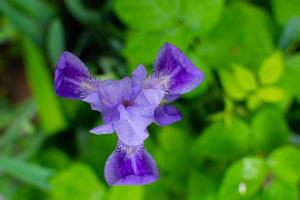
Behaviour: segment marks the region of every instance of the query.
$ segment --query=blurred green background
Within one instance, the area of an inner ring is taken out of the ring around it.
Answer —
[[[110,1],[76,0],[0,0],[0,199],[106,200],[163,200],[167,199],[182,200],[296,200],[300,198],[300,8],[300,0],[118,0]],[[196,90],[183,96],[176,104],[183,113],[183,120],[167,127],[149,126],[151,136],[146,142],[146,147],[156,160],[160,171],[160,180],[148,186],[108,187],[104,179],[103,170],[105,161],[116,145],[116,137],[112,135],[95,136],[87,132],[101,122],[100,114],[91,110],[87,104],[55,97],[53,86],[53,74],[55,65],[63,50],[71,51],[82,59],[93,73],[102,78],[119,78],[129,74],[140,63],[146,64],[150,73],[152,64],[159,49],[166,41],[177,45],[205,73],[206,79]]]

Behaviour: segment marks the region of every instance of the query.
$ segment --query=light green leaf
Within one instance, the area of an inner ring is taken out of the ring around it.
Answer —
[[[201,41],[201,52],[211,65],[217,68],[229,67],[233,63],[237,63],[254,68],[255,69],[261,62],[263,58],[273,52],[273,39],[271,31],[269,28],[269,24],[270,20],[265,12],[259,8],[243,1],[232,1],[229,5],[225,7],[224,11],[219,21],[209,33],[205,35]],[[259,44],[259,47],[256,45]]]
[[[197,157],[202,157],[211,159],[224,161],[225,160],[232,160],[241,156],[248,152],[249,148],[249,130],[247,124],[241,120],[237,118],[233,118],[231,124],[227,125],[223,122],[217,122],[212,124],[207,128],[204,131],[199,137],[196,142],[193,148],[193,151]]]
[[[273,103],[279,102],[283,100],[285,94],[284,90],[278,87],[265,87],[258,89],[257,94],[257,96],[263,101]]]
[[[246,103],[249,110],[252,111],[256,110],[262,103],[262,101],[256,93],[254,93],[250,95],[247,99]]]
[[[133,186],[135,187],[129,186],[117,186],[115,187],[111,187],[108,195],[107,200],[121,200],[119,199],[126,200],[143,200],[144,198],[144,192],[145,190],[143,186]]]
[[[42,127],[46,133],[51,134],[55,133],[66,128],[67,124],[64,117],[62,110],[60,108],[58,100],[54,93],[53,83],[52,83],[49,72],[47,71],[47,67],[42,53],[38,47],[34,43],[27,39],[23,39],[23,46],[26,74],[35,100],[38,108],[38,111]]]
[[[258,72],[259,78],[262,84],[273,84],[278,81],[281,76],[282,76],[283,70],[283,59],[282,54],[278,51],[276,51],[270,56],[265,59],[262,63]]]
[[[134,29],[151,31],[156,30],[164,30],[171,27],[175,27],[175,22],[177,14],[178,16],[178,11],[180,7],[180,0],[163,0],[165,1],[157,0],[138,0],[140,1],[132,0],[116,0],[114,3],[114,8],[117,14],[121,19],[125,23],[129,26]]]
[[[271,154],[268,159],[268,164],[271,168],[274,174],[279,177],[283,180],[294,183],[297,183],[300,179],[300,170],[299,172],[300,166],[300,151],[297,147],[293,146],[289,145],[291,146],[285,146],[275,150]]]
[[[220,17],[223,10],[224,4],[224,0],[200,0],[202,1],[194,0],[187,0],[183,1],[183,13],[182,18],[183,16],[184,21],[187,25],[192,30],[202,35],[206,33],[211,30],[211,29],[218,21]]]
[[[252,142],[257,151],[269,152],[271,151],[278,146],[287,142],[289,134],[288,127],[284,119],[278,110],[270,108],[264,108],[264,109],[257,113],[254,117],[251,124],[252,126],[252,130],[253,138]]]
[[[236,65],[233,65],[234,74],[236,79],[237,80],[239,85],[246,91],[252,91],[256,89],[257,85],[256,81],[255,76],[250,70],[245,67],[244,66],[235,64]]]
[[[105,192],[105,188],[103,184],[99,182],[97,177],[92,169],[85,165],[80,163],[77,163],[70,166],[64,170],[56,174],[51,180],[51,184],[52,188],[50,192],[50,200],[64,200],[66,199],[79,200],[87,199],[92,200],[100,200],[104,199]]]
[[[239,101],[243,100],[246,98],[247,92],[238,84],[236,79],[230,71],[224,70],[220,70],[219,73],[221,81],[222,84],[227,95],[233,99]]]
[[[264,189],[262,195],[262,200],[281,200],[285,199],[292,200],[296,200],[298,199],[297,196],[298,191],[297,186],[296,184],[293,184],[279,180],[272,180]]]
[[[250,157],[237,161],[230,166],[227,170],[224,178],[220,187],[219,194],[219,200],[223,200],[242,199],[251,197],[255,195],[259,191],[263,184],[265,180],[267,173],[267,169],[265,163],[262,159],[254,157]]]
[[[53,66],[54,67],[58,61],[59,58],[61,54],[65,49],[65,40],[63,24],[61,23],[60,19],[56,18],[57,19],[53,19],[50,24],[47,37],[47,47],[48,55]]]
[[[0,156],[0,171],[6,173],[15,178],[28,184],[31,184],[42,189],[49,189],[48,178],[52,175],[52,171],[49,169],[39,166],[35,164],[31,164],[19,159]]]

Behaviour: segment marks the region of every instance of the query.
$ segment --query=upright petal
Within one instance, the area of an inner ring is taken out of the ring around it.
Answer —
[[[68,52],[64,52],[61,56],[59,61],[56,67],[55,74],[55,82],[54,80],[56,94],[63,97],[74,99],[82,99],[86,97],[97,89],[99,81],[94,79],[90,76],[89,72],[85,65],[81,61],[81,60],[74,55]]]
[[[154,80],[158,78],[164,89],[168,91],[169,94],[182,94],[190,91],[196,87],[204,78],[204,74],[192,64],[190,60],[176,47],[168,43],[166,43],[160,50],[155,62],[155,65],[152,77]]]
[[[160,126],[165,126],[176,122],[180,120],[181,120],[181,115],[179,111],[174,107],[169,105],[159,105],[155,110],[154,114],[155,120]]]
[[[146,79],[147,75],[147,72],[144,66],[145,65],[140,65],[133,71],[132,76],[133,81],[140,84],[141,83],[145,80],[143,79]]]
[[[157,167],[155,162],[149,153],[144,149],[143,145],[135,146],[128,146],[124,145],[120,142],[119,142],[114,152],[110,156],[106,162],[105,167],[105,176],[106,180],[109,185],[143,185],[151,183],[155,181],[159,178]]]

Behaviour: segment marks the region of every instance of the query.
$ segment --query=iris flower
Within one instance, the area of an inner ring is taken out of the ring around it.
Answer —
[[[183,94],[192,90],[200,84],[204,77],[203,73],[196,67],[191,62],[179,49],[167,42],[161,49],[156,59],[152,73],[148,76],[144,66],[140,65],[134,70],[131,77],[126,77],[120,80],[100,80],[92,76],[82,61],[71,53],[65,52],[62,54],[55,71],[55,90],[57,95],[62,97],[79,100],[89,103],[92,109],[101,113],[103,120],[103,124],[93,128],[90,132],[96,134],[110,134],[115,132],[118,138],[118,142],[115,150],[109,157],[105,165],[105,176],[106,180],[109,185],[142,185],[151,183],[155,181],[159,178],[158,170],[155,162],[143,145],[149,135],[147,128],[150,124],[154,122],[161,126],[169,125],[180,120],[181,116],[180,112],[173,106],[169,104],[178,98]]]

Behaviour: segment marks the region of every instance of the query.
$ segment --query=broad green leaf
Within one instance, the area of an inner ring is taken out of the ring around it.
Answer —
[[[213,67],[220,68],[228,67],[233,63],[237,63],[254,68],[255,69],[261,62],[263,58],[273,52],[273,40],[271,31],[269,28],[269,24],[270,20],[264,11],[259,8],[244,2],[238,1],[234,1],[225,8],[219,21],[209,33],[205,35],[201,41],[201,51],[203,55]]]
[[[241,65],[236,65],[238,64],[234,65],[233,66],[234,74],[237,81],[238,81],[237,84],[239,84],[244,90],[248,91],[252,91],[256,89],[257,85],[255,75],[250,70],[245,67]]]
[[[86,199],[93,200],[100,200],[104,199],[105,189],[104,185],[100,182],[92,169],[86,165],[79,163],[75,163],[62,171],[58,172],[51,180],[51,185],[52,187],[50,193],[50,198],[48,199],[55,200],[63,200],[67,199],[80,200]]]
[[[216,197],[216,180],[204,174],[194,171],[190,174],[189,178],[188,185],[187,199],[190,200],[200,200],[198,199],[205,200],[214,200]]]
[[[0,35],[0,44],[1,44],[16,37],[17,33],[15,29],[11,23],[10,23],[6,20],[1,24]],[[1,70],[1,66],[0,68]]]
[[[35,100],[38,108],[38,112],[40,119],[42,127],[47,134],[53,134],[57,132],[66,128],[67,124],[64,117],[62,110],[60,109],[59,102],[57,98],[54,93],[53,84],[50,77],[50,73],[47,71],[47,67],[42,53],[38,47],[31,41],[27,39],[23,39],[23,46],[26,74]]]
[[[239,101],[243,100],[246,98],[247,92],[238,84],[236,83],[238,82],[235,77],[230,71],[224,70],[220,70],[219,73],[222,85],[227,95],[233,99]]]
[[[32,18],[22,13],[12,6],[10,2],[8,1],[0,1],[0,13],[1,13],[6,16],[15,28],[22,34],[28,37],[29,37],[36,42],[40,44],[42,43],[42,27]]]
[[[141,0],[137,1],[133,0],[115,0],[114,3],[114,8],[117,14],[123,22],[129,26],[134,29],[151,31],[156,30],[164,30],[174,26],[175,28],[176,17],[179,13],[177,12],[180,7],[180,0]]]
[[[184,1],[183,2],[183,13],[182,17],[189,28],[195,32],[199,33],[201,36],[211,30],[213,26],[217,23],[222,13],[225,1],[223,0],[200,0],[202,1],[194,0],[186,0]]]
[[[275,150],[271,154],[268,159],[268,163],[271,168],[273,172],[276,176],[281,178],[283,180],[290,182],[295,183],[299,182],[300,178],[300,170],[299,172],[300,166],[300,151],[297,147],[293,146],[289,145],[291,146],[285,146]]]
[[[269,152],[271,151],[278,146],[283,144],[287,142],[289,134],[288,127],[284,119],[278,110],[271,108],[264,108],[254,116],[254,117],[251,124],[252,126],[252,135],[253,133],[252,139],[253,137],[252,142],[257,151]]]
[[[54,67],[58,61],[59,58],[61,54],[65,49],[65,41],[64,30],[62,22],[57,18],[52,20],[50,25],[49,28],[47,38],[47,47],[48,55],[53,66]]]
[[[42,189],[49,189],[48,178],[52,175],[52,171],[51,170],[38,165],[29,163],[23,160],[18,159],[14,158],[10,158],[2,156],[0,156],[0,171],[8,174],[14,178],[15,178],[28,184],[31,184]]]
[[[41,155],[39,159],[40,159],[41,164],[53,168],[51,169],[59,170],[68,168],[70,163],[71,162],[69,157],[66,154],[66,153],[56,148],[49,148],[51,149],[46,149]]]
[[[252,111],[256,110],[263,102],[262,101],[257,94],[258,93],[254,93],[252,94],[247,98],[246,103],[249,110]]]
[[[300,4],[299,0],[289,0],[288,3],[284,0],[272,0],[272,8],[276,18],[280,25],[284,25],[293,17],[299,17],[300,19]]]
[[[223,122],[217,122],[212,124],[207,128],[204,131],[199,137],[196,142],[193,148],[194,153],[198,156],[211,159],[220,161],[227,160],[232,160],[237,158],[243,155],[248,152],[249,148],[249,130],[247,124],[241,120],[237,118],[233,118],[232,123],[227,125]]]
[[[298,191],[297,186],[296,184],[292,184],[288,182],[286,182],[279,180],[273,180],[265,186],[263,191],[262,194],[262,200],[281,200],[285,199],[292,200],[296,200],[298,199],[297,196]]]
[[[258,73],[260,81],[263,84],[273,84],[279,80],[283,73],[283,59],[282,54],[278,51],[276,51],[270,56],[264,59],[264,60],[261,65]]]
[[[131,70],[135,69],[137,65],[142,64],[140,63],[147,64],[151,64],[151,69],[152,71],[152,66],[160,48],[165,42],[169,42],[175,45],[179,48],[185,53],[188,45],[192,38],[190,33],[186,32],[188,31],[182,27],[180,27],[173,29],[169,29],[163,32],[156,33],[152,33],[136,31],[130,31],[127,36],[126,41],[125,47],[122,52],[129,62]]]
[[[258,193],[264,182],[267,174],[267,169],[264,160],[254,157],[247,157],[237,161],[232,164],[227,170],[224,177],[220,187],[219,194],[219,200],[245,199],[245,198],[254,199],[250,198]]]
[[[135,187],[129,186],[114,186],[116,187],[111,187],[108,194],[107,200],[121,200],[119,199],[126,200],[144,200],[144,192],[145,190],[143,186],[133,186]]]
[[[273,103],[279,102],[283,100],[284,96],[285,95],[284,90],[278,87],[263,87],[259,89],[258,89],[257,93],[256,93],[259,98],[263,101]]]

